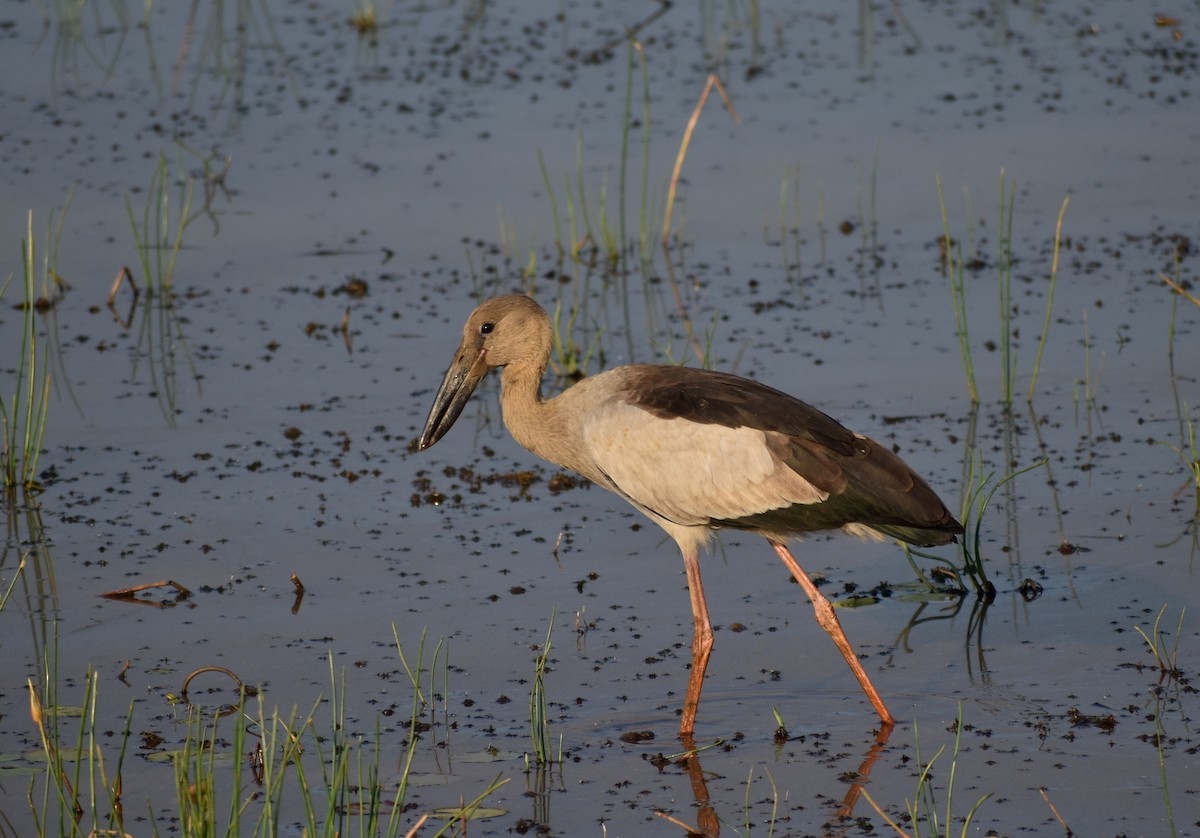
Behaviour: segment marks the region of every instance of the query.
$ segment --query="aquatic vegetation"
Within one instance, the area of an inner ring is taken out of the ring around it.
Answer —
[[[683,133],[670,180],[668,186],[661,232],[661,243],[664,250],[669,247],[672,234],[672,220],[676,203],[676,197],[683,164],[687,154],[696,125],[713,89],[717,90],[727,110],[735,121],[741,121],[717,74],[709,74],[704,86]],[[681,231],[675,230],[675,236],[679,237]]]
[[[576,337],[580,328],[581,307],[577,303],[570,306],[566,321],[564,322],[563,302],[561,298],[556,302],[553,316],[554,334],[553,357],[556,363],[559,374],[571,380],[577,380],[585,376],[594,357],[598,353],[603,330],[597,324],[583,330],[583,339],[587,341],[586,347],[581,345]]]
[[[172,290],[176,263],[183,241],[183,233],[191,218],[191,208],[195,185],[195,178],[184,176],[179,184],[179,194],[176,210],[172,213],[171,188],[174,183],[166,155],[160,153],[151,175],[140,223],[134,212],[132,201],[126,196],[126,210],[133,234],[144,281],[148,294],[167,293]]]
[[[1168,646],[1167,633],[1160,625],[1167,608],[1165,604],[1159,611],[1149,632],[1138,626],[1134,626],[1134,630],[1141,636],[1154,661],[1154,667],[1158,670],[1160,684],[1167,680],[1178,681],[1181,675],[1178,663],[1179,646],[1186,609],[1181,608],[1178,622],[1174,633],[1174,640]]]
[[[994,794],[989,792],[979,797],[963,816],[954,815],[954,804],[956,776],[961,748],[961,736],[963,729],[961,705],[953,727],[954,735],[946,784],[944,805],[940,804],[932,773],[934,765],[947,749],[944,744],[927,762],[922,760],[919,731],[915,721],[913,731],[919,775],[913,800],[905,800],[905,820],[912,831],[907,831],[881,808],[865,789],[862,794],[879,815],[903,838],[938,838],[950,838],[957,833],[963,838],[971,833],[971,824],[980,807]],[[957,816],[962,820],[961,831],[955,833],[954,822]]]
[[[1168,608],[1165,604],[1157,614],[1149,632],[1135,625],[1134,629],[1142,638],[1154,661],[1154,667],[1159,673],[1157,687],[1153,692],[1155,702],[1153,712],[1147,715],[1154,721],[1153,740],[1157,756],[1160,783],[1168,825],[1172,836],[1178,835],[1170,791],[1167,768],[1166,743],[1168,739],[1163,720],[1167,696],[1171,694],[1166,688],[1187,687],[1188,680],[1179,665],[1179,645],[1183,632],[1183,626],[1186,608],[1181,608],[1172,641],[1168,641],[1169,632],[1161,627],[1162,620]],[[1177,692],[1174,701],[1179,704]]]
[[[37,312],[52,307],[61,283],[54,266],[65,210],[56,228],[51,224],[39,266],[32,211],[28,212],[26,236],[22,244],[21,301],[17,306],[21,311],[21,337],[16,356],[16,380],[12,395],[7,400],[0,394],[0,481],[10,497],[18,489],[38,491],[38,464],[43,446],[49,407],[51,379],[48,344],[39,337],[36,319]],[[11,277],[0,288],[0,299],[11,281]],[[43,294],[38,297],[37,284],[40,276]]]
[[[1032,402],[1038,379],[1041,363],[1049,333],[1054,301],[1054,296],[1058,274],[1062,241],[1062,227],[1070,196],[1064,197],[1057,220],[1047,294],[1045,317],[1033,367],[1030,383],[1026,397],[1026,402]]]
[[[266,693],[244,685],[234,676],[238,689],[234,703],[215,707],[187,706],[186,716],[180,720],[184,738],[175,749],[157,750],[162,740],[150,743],[156,760],[172,765],[175,793],[174,805],[151,802],[151,817],[172,819],[185,838],[221,835],[275,836],[291,829],[290,822],[297,821],[308,835],[415,836],[431,816],[445,821],[432,836],[446,835],[480,812],[484,800],[508,780],[498,777],[471,802],[423,814],[405,830],[407,790],[419,733],[433,727],[420,719],[432,705],[434,676],[449,672],[438,668],[439,642],[431,663],[429,693],[420,686],[424,633],[412,668],[398,643],[397,652],[413,686],[406,750],[399,779],[385,786],[384,736],[377,718],[374,736],[349,733],[344,671],[339,682],[332,653],[327,656],[331,693],[317,698],[309,710],[269,708]],[[44,683],[28,682],[31,718],[41,738],[45,769],[40,785],[34,779],[29,800],[38,835],[81,836],[125,833],[137,815],[125,810],[134,791],[124,781],[133,738],[134,705],[128,711],[124,730],[115,736],[98,725],[99,682],[94,668],[87,670],[82,705],[64,706],[55,668],[56,650],[49,650]]]
[[[360,36],[373,37],[377,34],[381,23],[381,15],[376,0],[355,0],[353,13],[350,18],[350,24]]]
[[[555,757],[548,725],[548,716],[545,683],[545,675],[548,662],[555,616],[552,612],[545,640],[535,660],[535,668],[529,703],[531,739],[535,761],[540,766],[548,764],[553,761],[562,762],[562,748],[560,739],[557,757]]]
[[[939,590],[939,586],[933,583],[911,558],[915,556],[941,562],[960,583],[960,589],[965,592],[964,581],[969,583],[977,596],[989,599],[995,596],[995,584],[988,578],[983,548],[984,517],[992,498],[999,489],[1023,474],[1046,465],[1046,461],[1042,460],[1010,473],[993,484],[994,472],[981,473],[981,458],[969,452],[966,464],[966,478],[963,484],[969,488],[963,499],[960,517],[963,522],[965,532],[959,543],[960,563],[953,562],[943,556],[922,551],[902,545],[910,564],[920,580],[932,591]]]
[[[955,320],[955,332],[966,376],[968,393],[973,404],[979,403],[979,394],[977,386],[969,336],[969,322],[966,309],[964,258],[961,241],[955,239],[951,236],[947,210],[940,177],[936,181],[943,228],[943,236],[941,240],[943,272],[948,276],[950,286],[952,303]],[[968,224],[967,229],[972,229],[972,225]]]
[[[3,580],[0,580],[0,611],[4,611],[3,610],[13,592],[19,578],[25,570],[28,563],[28,555],[23,553],[20,558],[7,585],[3,585]]]
[[[557,190],[541,151],[537,152],[538,164],[550,209],[554,233],[554,244],[560,256],[566,256],[576,265],[584,261],[585,251],[593,259],[600,258],[607,270],[619,269],[621,275],[627,272],[626,258],[631,248],[627,215],[627,187],[632,130],[640,122],[643,134],[637,248],[642,265],[648,265],[654,258],[648,246],[653,236],[649,228],[649,209],[650,93],[648,68],[644,52],[636,40],[630,38],[620,133],[615,221],[609,201],[609,186],[606,179],[601,180],[594,206],[589,203],[584,154],[584,136],[581,129],[576,136],[574,171],[563,176],[562,195],[567,229],[564,233]],[[634,81],[639,69],[642,82],[642,112],[640,118],[634,115]]]
[[[1016,199],[1016,182],[1001,169],[1000,178],[995,263],[999,321],[996,340],[988,342],[989,347],[997,349],[1000,357],[1000,403],[1011,409],[1016,390],[1017,360],[1013,338],[1017,331],[1015,317],[1017,310],[1012,291],[1014,257],[1013,242],[1013,221]],[[972,403],[979,403],[980,397],[970,337],[971,324],[968,312],[966,269],[984,264],[978,256],[965,256],[962,241],[952,236],[942,183],[938,176],[936,184],[943,234],[939,242],[943,272],[949,280],[956,335],[966,377],[968,392]],[[1064,197],[1057,219],[1054,237],[1044,319],[1026,397],[1027,402],[1032,402],[1052,319],[1055,290],[1059,269],[1063,222],[1069,199]],[[964,201],[966,205],[966,236],[973,236],[969,193],[964,188]],[[968,253],[975,248],[969,242]]]

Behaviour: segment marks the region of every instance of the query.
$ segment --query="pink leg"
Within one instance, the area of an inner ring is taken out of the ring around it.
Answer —
[[[713,645],[713,633],[709,616],[700,573],[698,553],[694,551],[683,555],[693,616],[692,663],[680,726],[680,737],[690,737],[693,732],[705,673]]]
[[[870,680],[848,640],[842,628],[831,603],[817,588],[799,565],[785,544],[771,540],[770,543],[799,584],[803,587],[813,606],[817,622],[831,637],[847,662],[863,690],[877,712],[885,728],[889,730],[895,723],[895,719],[887,709],[882,699]]]

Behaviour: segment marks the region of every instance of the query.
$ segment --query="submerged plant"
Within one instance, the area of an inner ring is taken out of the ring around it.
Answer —
[[[962,826],[960,831],[954,831],[954,803],[956,776],[961,746],[961,735],[963,728],[961,704],[954,725],[954,738],[950,759],[948,778],[946,782],[944,806],[939,803],[932,776],[933,766],[946,750],[944,744],[927,763],[921,759],[920,739],[915,720],[914,731],[917,766],[919,770],[916,790],[912,801],[905,800],[905,812],[912,831],[907,831],[885,812],[864,788],[862,794],[879,815],[903,838],[951,838],[956,834],[964,838],[971,833],[971,824],[976,813],[992,793],[983,794],[961,818]]]
[[[1197,438],[1197,432],[1195,423],[1186,413],[1186,405],[1181,405],[1181,427],[1180,432],[1183,437],[1180,445],[1165,441],[1157,442],[1164,445],[1174,452],[1183,464],[1188,477],[1179,491],[1183,491],[1189,483],[1195,488],[1197,499],[1197,506],[1200,507],[1200,442]]]
[[[940,177],[937,177],[936,183],[943,230],[942,246],[944,270],[950,281],[951,297],[955,320],[955,333],[957,338],[966,376],[969,398],[974,405],[980,403],[971,353],[965,297],[965,277],[964,262],[961,242],[951,237],[947,210]]]
[[[535,661],[535,671],[530,696],[530,726],[534,756],[538,765],[545,765],[554,760],[553,750],[548,725],[548,716],[545,685],[545,676],[551,644],[551,639],[555,616],[552,612],[545,641]],[[561,749],[557,761],[561,761]]]
[[[1057,220],[1055,232],[1044,322],[1035,359],[1030,383],[1026,397],[1026,402],[1032,402],[1040,370],[1040,366],[1048,336],[1051,321],[1060,256],[1063,223],[1070,196],[1064,197]]]
[[[1164,605],[1157,614],[1149,633],[1139,626],[1133,626],[1142,638],[1155,662],[1154,667],[1159,673],[1157,689],[1153,690],[1154,700],[1154,710],[1146,716],[1154,722],[1153,739],[1157,754],[1161,787],[1169,829],[1172,836],[1178,835],[1170,793],[1166,762],[1166,750],[1167,734],[1164,727],[1164,707],[1169,694],[1164,687],[1171,685],[1188,689],[1188,679],[1178,665],[1178,652],[1186,609],[1181,607],[1178,621],[1175,628],[1173,641],[1168,642],[1166,630],[1159,628],[1168,606]],[[1174,701],[1180,703],[1177,692]]]
[[[330,698],[317,697],[309,711],[269,709],[265,693],[240,686],[233,705],[205,708],[189,705],[179,748],[163,752],[172,764],[175,791],[174,812],[151,811],[151,816],[172,818],[182,836],[251,836],[271,838],[298,825],[309,836],[414,836],[431,815],[445,820],[433,838],[457,831],[506,780],[498,777],[471,802],[425,814],[404,832],[406,792],[425,699],[419,685],[424,633],[413,670],[400,650],[400,657],[413,682],[413,707],[408,744],[399,779],[385,786],[384,739],[378,719],[373,737],[348,732],[345,675],[339,681],[329,654]],[[37,834],[69,836],[124,835],[127,830],[125,760],[131,742],[134,705],[130,705],[123,731],[115,736],[97,724],[99,697],[97,674],[89,667],[82,708],[61,706],[53,665],[48,664],[44,685],[29,681],[31,717],[40,735],[46,768],[41,788],[31,787],[29,799]],[[77,718],[77,726],[65,722]]]
[[[376,0],[356,0],[353,13],[350,18],[350,24],[360,36],[376,36],[380,25],[380,15]]]
[[[1017,310],[1012,294],[1012,273],[1015,260],[1012,235],[1016,190],[1015,179],[1008,178],[1002,168],[1000,175],[1000,190],[995,255],[999,321],[998,338],[993,347],[999,350],[1001,362],[1001,403],[1010,409],[1015,396],[1017,368],[1016,353],[1013,338],[1017,330],[1014,320]],[[949,279],[956,334],[967,380],[968,394],[973,404],[978,404],[980,400],[970,342],[968,312],[966,300],[966,265],[983,264],[975,256],[968,260],[964,257],[962,243],[952,237],[947,209],[941,181],[938,176],[936,184],[943,234],[939,241],[941,249],[943,271]],[[1051,321],[1062,239],[1062,230],[1068,199],[1064,199],[1057,218],[1044,320],[1026,399],[1032,402]],[[971,235],[972,225],[968,208],[967,235]],[[968,203],[970,195],[964,192]]]
[[[0,579],[0,612],[2,612],[10,597],[16,585],[19,578],[26,568],[28,563],[28,554],[22,553],[17,565],[13,573],[12,577],[6,586]]]
[[[31,210],[28,214],[26,237],[22,244],[22,300],[20,304],[22,325],[21,338],[16,358],[16,387],[7,401],[0,395],[0,478],[9,497],[18,488],[33,492],[40,488],[36,478],[38,462],[42,449],[48,413],[51,378],[48,349],[39,339],[35,316],[39,308],[52,305],[53,294],[48,290],[52,284],[57,288],[58,278],[53,266],[59,237],[52,232],[47,236],[48,240],[39,271],[33,224],[33,214]],[[37,294],[37,278],[40,273],[45,294],[39,298]],[[8,286],[7,280],[0,288],[0,298]]]
[[[961,515],[965,531],[959,546],[961,563],[955,563],[941,556],[913,549],[906,545],[902,545],[912,567],[930,590],[937,590],[937,586],[933,584],[912,560],[912,555],[941,562],[950,568],[953,575],[959,579],[962,590],[966,590],[964,582],[969,583],[978,596],[989,599],[995,596],[995,586],[987,576],[982,544],[983,521],[986,510],[992,498],[1000,488],[1016,478],[1047,463],[1044,459],[1009,474],[989,487],[994,477],[994,471],[979,476],[979,458],[970,455],[967,466],[967,485],[972,488],[964,498]]]
[[[1181,672],[1178,666],[1178,648],[1184,617],[1186,610],[1181,608],[1178,622],[1174,635],[1174,641],[1168,645],[1165,631],[1159,627],[1167,608],[1165,604],[1157,614],[1149,634],[1139,626],[1133,626],[1145,643],[1155,662],[1155,667],[1159,672],[1159,683],[1168,680],[1179,680]]]
[[[554,357],[560,374],[572,380],[578,380],[587,375],[590,364],[600,346],[601,330],[598,326],[592,326],[595,330],[585,348],[574,339],[581,310],[578,305],[572,304],[564,322],[563,303],[561,299],[556,304],[553,317]]]
[[[189,177],[183,178],[176,210],[172,211],[171,189],[172,179],[166,155],[160,153],[150,179],[145,205],[139,222],[130,199],[126,196],[127,214],[131,225],[146,288],[151,293],[169,293],[172,289],[176,261],[182,245],[183,233],[191,218],[191,208],[196,179]]]
[[[1007,179],[1002,168],[1000,174],[1000,195],[997,237],[997,283],[999,294],[999,331],[1002,366],[1002,403],[1011,407],[1015,383],[1016,365],[1012,343],[1014,305],[1012,301],[1011,284],[1013,259],[1012,232],[1013,212],[1015,207],[1016,179]]]

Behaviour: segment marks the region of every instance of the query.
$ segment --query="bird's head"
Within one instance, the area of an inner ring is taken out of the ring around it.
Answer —
[[[534,365],[539,377],[547,361],[552,335],[548,315],[536,302],[524,295],[504,295],[487,300],[473,311],[464,325],[461,342],[439,388],[419,442],[420,451],[431,447],[448,431],[458,417],[479,382],[491,369],[521,363]]]

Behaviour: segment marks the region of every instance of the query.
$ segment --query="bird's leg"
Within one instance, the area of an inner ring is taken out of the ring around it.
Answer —
[[[690,737],[693,731],[706,669],[713,644],[713,634],[701,578],[698,551],[692,550],[683,553],[693,617],[692,664],[680,725],[680,737]]]
[[[895,719],[888,710],[878,692],[873,685],[850,644],[842,628],[831,603],[818,589],[795,559],[788,548],[782,543],[771,540],[770,543],[799,584],[803,587],[813,606],[816,619],[819,625],[830,635],[853,672],[864,692],[876,710],[885,728],[890,729],[895,723]]]

